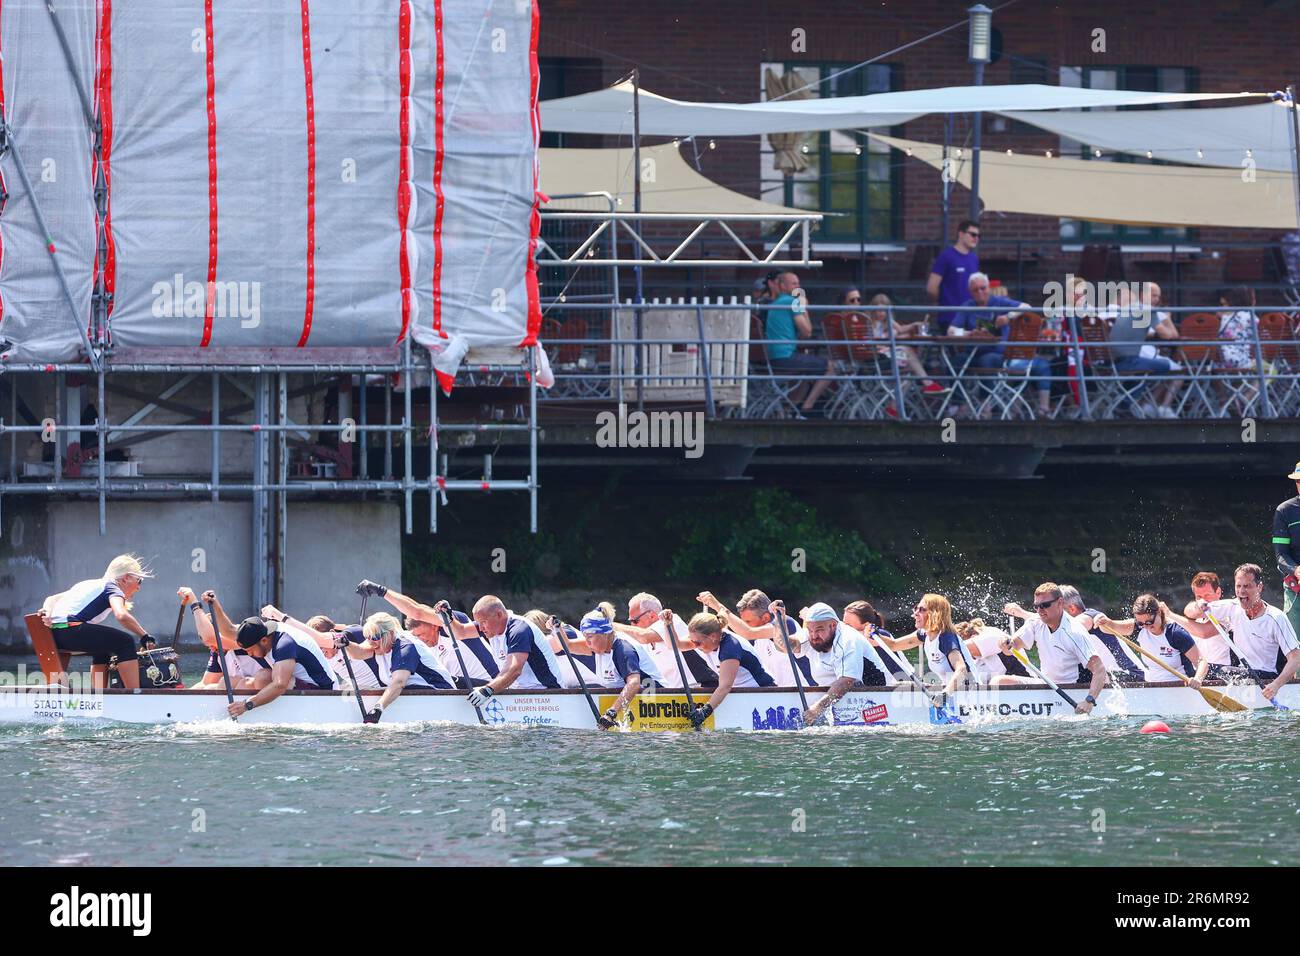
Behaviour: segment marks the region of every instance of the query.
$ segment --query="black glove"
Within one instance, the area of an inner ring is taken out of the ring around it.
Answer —
[[[693,726],[698,730],[708,718],[714,713],[714,709],[711,704],[706,703],[696,707],[689,718]]]
[[[140,650],[144,651],[157,646],[156,638],[147,633],[140,637]]]
[[[384,597],[388,589],[384,586],[368,580],[363,580],[357,586],[356,593],[366,595],[370,595],[378,597]]]
[[[377,707],[366,712],[363,719],[365,724],[377,724],[380,720],[382,713],[382,711]]]
[[[606,730],[612,729],[618,725],[617,718],[617,712],[615,708],[611,707],[597,721],[599,727]]]

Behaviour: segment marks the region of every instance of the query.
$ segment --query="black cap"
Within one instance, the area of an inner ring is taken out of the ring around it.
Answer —
[[[237,632],[237,643],[243,648],[248,648],[258,643],[270,633],[266,623],[256,616],[247,618],[240,623]]]

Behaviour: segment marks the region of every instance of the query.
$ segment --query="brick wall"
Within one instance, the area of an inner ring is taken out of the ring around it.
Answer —
[[[599,3],[588,0],[546,0],[542,10],[542,57],[594,57],[602,62],[604,84],[611,84],[639,64],[645,89],[674,98],[743,102],[758,99],[761,63],[769,61],[858,62],[964,19],[967,3],[914,0],[876,5],[834,0],[802,5],[722,0],[705,2]],[[986,69],[986,84],[1010,84],[1013,57],[1046,60],[1050,83],[1061,65],[1128,66],[1192,66],[1198,71],[1199,91],[1272,91],[1298,79],[1294,63],[1295,13],[1283,5],[1250,0],[1237,5],[1191,2],[1173,5],[1139,5],[1109,0],[1084,5],[1048,4],[1020,0],[995,13],[993,23],[1003,36],[1003,57]],[[964,25],[887,60],[900,68],[900,88],[912,89],[969,84],[973,75],[966,59],[967,31]],[[910,159],[902,167],[902,240],[934,244],[942,240],[939,174]],[[716,181],[753,196],[758,192],[760,142],[756,137],[720,139],[702,158],[702,171]],[[1060,233],[1056,218],[989,213],[984,224],[985,237],[1056,244]],[[1208,304],[1214,286],[1224,284],[1223,259],[1208,255],[1178,264],[1182,305]],[[707,275],[652,276],[650,289],[698,294],[744,291],[753,275],[715,271]],[[902,299],[916,299],[918,289],[908,281],[912,254],[873,255],[864,266],[867,287],[892,287]],[[832,287],[863,278],[858,254],[817,253],[827,265],[803,284],[814,289],[813,301],[826,301]],[[1056,137],[1022,130],[993,131],[986,119],[984,147],[1036,152],[1060,146]],[[1026,294],[1078,267],[1078,252],[1049,257],[1022,265]],[[1197,235],[1201,245],[1268,241],[1276,236],[1270,231],[1202,228]],[[1173,269],[1167,256],[1129,267],[1127,279],[1154,279],[1172,287]],[[943,118],[931,115],[904,126],[904,137],[942,142]],[[957,186],[951,201],[953,225],[968,208],[968,192]],[[806,53],[791,52],[791,32],[805,30]],[[1105,29],[1106,53],[1092,53],[1093,30]],[[1001,277],[1014,287],[1018,275],[1008,267]],[[965,135],[966,119],[955,118],[958,140]]]

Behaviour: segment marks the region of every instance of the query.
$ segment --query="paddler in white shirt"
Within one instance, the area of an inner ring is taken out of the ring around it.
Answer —
[[[1095,652],[1078,624],[1066,614],[1059,585],[1046,581],[1035,589],[1033,606],[1037,616],[1017,631],[1008,648],[1038,646],[1041,669],[1047,677],[1059,684],[1082,682],[1085,672],[1090,676],[1089,692],[1076,708],[1076,713],[1090,713],[1096,705],[1098,697],[1107,680],[1107,672],[1099,655]],[[1010,604],[1005,613],[1011,613]]]
[[[888,670],[874,648],[854,629],[840,621],[832,607],[820,601],[803,610],[804,640],[794,635],[788,639],[798,657],[808,659],[814,685],[828,687],[827,693],[804,714],[805,723],[811,725],[819,721],[824,713],[853,688],[863,686],[864,668],[869,661],[888,683],[893,683]]]

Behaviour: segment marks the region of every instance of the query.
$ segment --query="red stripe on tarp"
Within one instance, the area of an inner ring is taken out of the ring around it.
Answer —
[[[529,54],[530,78],[530,112],[533,154],[533,201],[530,222],[530,234],[527,255],[525,281],[528,303],[526,335],[519,347],[535,345],[541,326],[542,318],[535,256],[540,230],[539,194],[538,189],[538,154],[540,119],[538,98],[539,92],[539,69],[538,54],[539,32],[539,4],[533,0]]]
[[[444,152],[444,128],[443,91],[445,76],[442,0],[434,0],[434,15],[436,62],[434,97],[435,152],[433,168],[433,183],[435,198],[435,207],[433,232],[434,256],[432,283],[432,328],[445,338],[442,328],[442,268],[443,264],[442,233],[444,202],[442,187],[442,176]]]
[[[103,224],[103,237],[105,253],[102,286],[106,298],[105,315],[111,315],[114,303],[115,281],[115,243],[112,230],[111,213],[111,157],[113,137],[112,80],[112,0],[101,0],[97,25],[98,39],[97,103],[101,128],[101,152],[98,161],[101,165],[104,184],[106,191]],[[105,342],[108,337],[107,329],[100,329],[100,335]],[[96,254],[95,265],[97,270],[100,263]]]
[[[200,346],[207,347],[211,342],[215,299],[215,288],[218,246],[217,168],[216,149],[215,70],[213,15],[213,0],[204,0],[205,28],[207,141],[208,149],[208,190],[209,222],[206,300],[203,334]]]
[[[400,149],[397,200],[397,215],[399,231],[399,276],[401,300],[401,331],[397,341],[402,343],[409,331],[412,292],[408,248],[408,231],[411,196],[409,148],[411,73],[410,33],[411,11],[409,2],[402,2],[399,8],[399,131]]]
[[[307,163],[307,224],[306,247],[306,284],[304,321],[298,347],[303,347],[307,344],[311,331],[314,307],[314,244],[316,165],[314,107],[309,8],[309,0],[301,0],[301,30],[302,34],[306,105]]]

